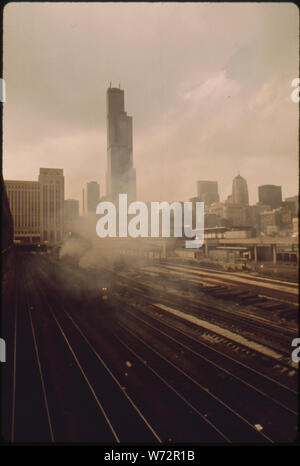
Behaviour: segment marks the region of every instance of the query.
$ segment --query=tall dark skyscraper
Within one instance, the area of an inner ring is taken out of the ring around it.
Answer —
[[[282,202],[282,191],[281,186],[271,185],[263,185],[258,187],[259,202],[263,204],[269,205],[273,209],[280,207]]]
[[[232,203],[234,204],[249,205],[249,200],[247,182],[244,178],[239,175],[233,179],[232,188]]]
[[[124,108],[124,90],[118,88],[110,87],[107,91],[107,172],[106,176],[107,196],[110,200],[114,201],[118,200],[118,193],[127,193],[129,202],[136,200],[136,173],[133,167],[132,140],[132,117],[127,115]]]

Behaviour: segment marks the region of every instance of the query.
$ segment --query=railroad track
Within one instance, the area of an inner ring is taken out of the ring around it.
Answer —
[[[118,323],[118,333],[123,330],[123,337],[116,336],[122,344],[138,359],[146,361],[147,368],[154,374],[193,410],[202,419],[206,421],[208,425],[221,435],[223,441],[230,442],[255,442],[272,443],[273,441],[268,435],[259,430],[237,411],[213,393],[210,392],[206,385],[203,385],[173,362],[159,351],[130,327],[122,323]]]
[[[203,269],[198,269],[176,266],[163,266],[160,268],[154,268],[142,269],[142,273],[150,278],[163,279],[171,283],[171,279],[180,288],[187,289],[196,294],[202,293],[202,297],[206,295],[226,304],[241,305],[243,309],[247,309],[247,315],[255,315],[257,320],[264,319],[270,322],[271,319],[276,320],[285,321],[285,325],[289,326],[291,321],[294,328],[298,319],[298,292],[297,285],[292,283],[291,288],[294,294],[287,297],[284,301],[282,295],[275,297],[270,295],[270,290],[251,286],[251,280],[243,278],[250,284],[238,283],[229,279],[219,279],[217,274],[214,278],[205,277]],[[275,280],[268,280],[268,284],[275,282]],[[192,271],[190,276],[189,271]]]
[[[159,300],[161,303],[181,309],[185,312],[196,316],[215,324],[246,336],[259,343],[263,343],[277,351],[283,352],[286,357],[290,357],[291,342],[296,336],[296,332],[291,329],[247,315],[243,315],[240,311],[233,311],[232,309],[222,308],[205,303],[205,305],[189,297],[178,296],[178,293],[173,294],[170,289],[167,290],[162,288],[162,284],[157,284],[157,278],[137,283],[137,280],[122,275],[116,272],[106,269],[107,273],[111,273],[118,278],[119,282],[131,287],[129,292],[133,292],[138,296],[139,295],[150,304],[155,300],[154,289],[160,294]]]
[[[39,353],[35,337],[35,330],[32,319],[31,312],[27,299],[23,298],[26,296],[27,286],[25,277],[23,275],[16,278],[16,283],[15,304],[13,314],[13,338],[9,345],[10,349],[9,353],[8,364],[5,368],[7,383],[3,385],[3,398],[11,401],[7,403],[6,409],[5,424],[3,427],[5,438],[9,442],[28,441],[53,441],[51,421],[49,415],[43,377],[40,364]],[[18,265],[22,266],[22,262],[19,257]]]
[[[76,383],[71,403],[66,400],[65,395],[60,401],[53,399],[50,403],[54,415],[54,438],[58,441],[65,441],[68,435],[66,422],[59,418],[58,407],[69,410],[74,424],[77,426],[77,438],[71,435],[68,441],[81,441],[114,442],[114,443],[139,441],[156,443],[162,440],[121,384],[100,355],[93,346],[86,335],[65,308],[66,304],[64,301],[64,309],[61,309],[62,302],[59,293],[49,298],[44,289],[43,279],[39,284],[39,290],[40,302],[47,314],[47,332],[43,332],[39,339],[46,339],[50,328],[52,338],[57,342],[59,337],[61,351],[58,357],[72,362],[61,366],[62,371],[72,366],[72,373],[68,376],[69,380],[65,381],[66,388]],[[37,320],[40,316],[40,306],[34,306],[33,311]],[[52,371],[47,360],[45,364],[47,374]],[[84,410],[88,413],[82,413],[80,407],[84,399]],[[48,390],[51,390],[51,382],[48,380]],[[60,381],[58,381],[58,392],[60,389]],[[40,328],[44,325],[40,322]],[[63,357],[67,352],[67,358]],[[85,422],[86,426],[80,426]],[[92,430],[87,426],[93,426]],[[63,402],[67,406],[62,406]]]
[[[144,336],[154,332],[159,334],[158,342],[160,346],[162,336],[168,340],[168,344],[172,342],[180,346],[186,351],[206,362],[207,366],[203,369],[206,374],[210,366],[221,373],[230,383],[231,388],[235,384],[235,393],[243,393],[247,403],[252,399],[252,407],[261,407],[261,412],[268,411],[270,418],[264,429],[265,441],[283,440],[280,427],[284,424],[288,428],[284,430],[287,437],[295,435],[296,417],[296,392],[254,369],[231,358],[194,339],[189,335],[162,321],[157,311],[156,318],[144,312],[139,309],[139,314],[123,300],[119,302],[122,306],[122,312],[118,314],[121,319],[117,324],[120,331],[127,332],[127,336],[120,337],[119,331],[115,333],[117,339],[141,361],[145,363],[145,354],[143,348],[136,352],[134,345],[128,344],[128,332],[161,358],[165,357],[150,344],[145,342]],[[234,403],[235,399],[227,395],[227,403],[222,402],[222,398],[215,397],[220,404],[224,403],[223,407],[228,410],[238,418],[257,434],[254,420],[249,421],[238,412],[231,407]],[[159,378],[170,385],[169,381],[173,376],[166,377],[166,368],[159,372],[155,365],[149,365],[149,356],[147,356],[147,367]],[[186,398],[178,389],[171,385],[171,389],[193,409],[200,417],[207,413],[201,413],[197,407]],[[131,326],[121,321],[125,311],[126,316],[132,316]],[[136,332],[136,328],[141,328],[148,327],[143,336]],[[178,335],[183,336],[188,340],[188,346],[178,340]],[[204,350],[210,353],[210,358],[203,356]],[[222,432],[227,441],[232,441],[226,433]],[[229,427],[228,432],[235,432],[237,428]],[[218,423],[214,417],[213,425],[218,429]],[[170,331],[177,333],[176,337],[169,335]],[[239,441],[231,434],[233,441]],[[173,366],[180,371],[174,361]],[[280,428],[274,431],[274,425]],[[191,343],[198,348],[191,348]],[[191,375],[183,374],[189,379]],[[185,380],[181,385],[187,385]],[[265,434],[269,429],[271,434]],[[192,383],[198,382],[194,378]],[[227,369],[223,367],[226,362]],[[165,327],[165,332],[160,328]],[[217,355],[218,362],[215,361]],[[208,387],[204,387],[205,392]]]
[[[278,401],[287,396],[283,393],[289,394],[291,397],[287,403],[296,407],[297,403],[297,391],[289,386],[284,384],[277,380],[272,378],[248,365],[244,362],[239,361],[225,354],[206,343],[190,333],[182,329],[182,325],[176,327],[176,323],[182,324],[182,319],[173,319],[173,314],[171,317],[159,305],[153,304],[149,306],[138,306],[131,305],[130,310],[126,309],[126,312],[128,312],[137,319],[150,327],[154,324],[166,328],[170,331],[185,338],[189,341],[189,344],[194,343],[200,348],[201,352],[205,350],[208,351],[215,356],[217,355],[222,363],[226,367],[229,361],[235,365],[233,376],[236,374],[237,370],[246,369],[251,374],[259,378],[263,385],[269,382],[280,389],[280,393],[278,395]],[[156,327],[152,327],[159,331],[161,331]],[[126,304],[123,299],[122,305]],[[294,414],[297,412],[294,408]],[[253,385],[257,383],[256,380]]]
[[[139,309],[139,314],[136,309],[122,304],[122,311],[118,312],[121,328],[125,329],[150,350],[166,361],[178,371],[183,372],[190,381],[199,386],[199,379],[202,383],[201,388],[207,391],[218,401],[225,404],[228,409],[254,428],[255,424],[264,425],[264,432],[268,438],[277,441],[290,440],[296,436],[297,418],[297,392],[289,387],[284,385],[252,368],[233,359],[212,348],[162,320],[159,313],[155,317]],[[162,355],[160,348],[166,345],[169,349],[169,358]],[[183,363],[184,372],[180,366],[183,353],[189,364]],[[230,390],[226,392],[226,384],[229,384]],[[183,385],[187,390],[187,380]],[[171,376],[164,379],[173,380]],[[283,424],[285,428],[284,434],[282,430]],[[155,336],[156,344],[152,341]],[[149,364],[149,355],[146,362]]]
[[[178,319],[153,303],[148,285],[125,280],[118,274],[113,274],[120,282],[128,291],[131,303],[117,293],[112,296],[111,303],[89,301],[83,303],[63,291],[59,286],[59,278],[54,269],[50,281],[42,263],[35,259],[36,268],[29,263],[25,264],[24,284],[27,300],[21,315],[19,306],[15,324],[16,334],[25,324],[27,337],[31,338],[31,350],[25,349],[25,337],[21,344],[34,371],[34,385],[40,401],[34,406],[40,415],[31,417],[35,427],[49,441],[144,442],[249,442],[268,443],[293,440],[296,422],[296,391],[251,367],[233,358],[177,325]],[[21,441],[20,403],[21,399],[17,393],[14,413],[14,441]],[[85,272],[72,274],[70,270],[70,280],[79,283]],[[19,350],[17,346],[16,354],[17,382],[18,387]],[[178,296],[172,302],[168,294],[166,301],[169,306],[178,302]],[[17,345],[21,339],[16,337]],[[136,304],[141,300],[143,305]]]
[[[180,275],[184,274],[190,278],[194,278],[204,283],[212,284],[238,286],[240,290],[251,291],[255,294],[265,295],[269,298],[283,301],[290,304],[297,304],[298,300],[298,284],[291,282],[287,282],[274,279],[260,277],[235,273],[230,273],[199,267],[173,264],[165,261],[157,270],[165,270]]]
[[[199,440],[199,434],[201,441],[201,436],[208,441],[229,441],[229,439],[220,432],[203,416],[201,416],[197,410],[193,410],[192,414],[186,410],[191,410],[191,404],[178,395],[176,391],[172,390],[172,392],[176,394],[175,398],[176,404],[181,406],[176,406],[176,410],[182,411],[185,410],[184,414],[185,420],[181,422],[187,427],[186,423],[192,420],[192,425],[197,427],[197,436],[194,440]],[[94,352],[96,351],[79,325],[69,313],[65,311],[64,313],[66,317],[68,317],[90,348],[93,348]],[[174,438],[174,424],[175,418],[168,428],[169,433],[165,437],[165,441],[172,441]],[[144,360],[142,356],[138,356],[139,363],[142,367],[142,370],[147,372],[149,377],[149,368],[144,366]],[[171,400],[172,402],[172,397],[169,392],[169,386],[168,389],[165,393],[165,404],[167,407]],[[161,378],[158,378],[160,386],[156,394],[157,396],[162,394],[161,382]],[[154,409],[156,401],[152,394],[151,399],[152,404],[151,409]],[[184,438],[177,438],[177,441],[183,440]],[[64,328],[66,328],[66,323],[64,318]],[[115,400],[110,400],[110,402],[115,404]],[[120,341],[120,337],[116,337],[118,341]],[[124,393],[123,387],[120,385],[122,389],[122,393]],[[199,428],[202,433],[200,436],[199,432]],[[57,320],[57,315],[53,317]],[[62,319],[62,315],[60,315],[60,320]],[[190,438],[186,438],[185,440],[190,440]],[[157,385],[157,380],[154,386]],[[70,330],[68,329],[67,335]],[[124,343],[122,340],[122,346]],[[112,395],[110,391],[110,396]],[[134,363],[135,367],[136,363]],[[170,418],[170,411],[169,416]],[[128,425],[127,430],[128,432]]]
[[[297,406],[297,391],[287,385],[285,385],[248,365],[243,362],[234,359],[200,340],[181,328],[177,327],[168,320],[162,319],[161,309],[154,304],[151,309],[146,310],[132,306],[131,310],[126,309],[127,312],[139,322],[141,322],[170,339],[176,341],[177,337],[183,338],[188,342],[189,346],[184,343],[177,342],[187,349],[193,351],[193,347],[199,347],[196,350],[198,356],[205,359],[203,355],[205,351],[209,353],[212,359],[209,361],[220,370],[225,370],[227,366],[229,371],[227,375],[231,377],[236,378],[247,385],[249,383],[236,374],[242,371],[244,378],[250,376],[251,381],[249,386],[268,397],[267,390],[274,392],[277,398],[271,397],[274,402],[283,407],[294,414],[297,414],[296,408]],[[172,335],[167,334],[160,329],[167,329]],[[213,357],[218,359],[219,363],[214,364]],[[294,406],[294,408],[289,408],[287,405]],[[286,406],[282,401],[286,399]],[[175,339],[171,336],[175,333]],[[260,384],[262,388],[257,388]]]
[[[191,270],[199,272],[204,272],[216,275],[217,276],[222,276],[226,275],[229,280],[233,277],[238,277],[246,280],[250,282],[257,282],[273,284],[278,285],[283,285],[291,288],[292,289],[298,289],[298,283],[290,281],[281,280],[274,278],[265,277],[257,275],[248,274],[236,272],[231,272],[229,273],[223,270],[219,270],[202,266],[198,266],[189,264],[177,264],[173,262],[169,261],[164,261],[160,264],[163,266],[175,266],[182,269]]]

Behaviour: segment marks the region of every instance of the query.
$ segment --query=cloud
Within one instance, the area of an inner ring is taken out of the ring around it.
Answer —
[[[103,194],[106,166],[106,89],[111,81],[125,89],[125,104],[127,113],[133,116],[134,140],[134,163],[137,170],[137,186],[139,199],[187,199],[195,195],[197,179],[218,179],[222,199],[230,193],[232,179],[238,171],[247,179],[252,203],[257,199],[257,186],[266,183],[283,184],[283,191],[287,196],[295,194],[298,188],[298,106],[291,101],[291,82],[298,74],[298,13],[293,4],[187,4],[172,3],[140,4],[10,3],[4,9],[4,75],[6,82],[7,100],[4,106],[4,177],[9,178],[37,179],[39,166],[64,167],[66,179],[66,196],[80,199],[82,186],[92,179],[100,182]]]

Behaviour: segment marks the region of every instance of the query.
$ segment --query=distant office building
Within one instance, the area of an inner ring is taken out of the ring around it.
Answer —
[[[246,206],[250,205],[249,204],[249,200],[247,183],[245,179],[239,175],[233,179],[232,188],[232,199],[231,197],[232,204],[238,204]]]
[[[247,210],[247,206],[240,204],[232,204],[223,202],[225,203],[216,203],[211,206],[206,210],[206,214],[210,216],[211,222],[213,218],[216,224],[211,226],[221,226],[225,225],[231,227],[239,227],[248,225]],[[217,221],[217,216],[219,218]]]
[[[279,208],[281,224],[281,228],[284,229],[292,229],[294,214],[293,210],[287,205],[282,206],[284,207]]]
[[[63,236],[64,187],[64,178],[62,169],[40,168],[39,181],[6,180],[5,185],[14,226],[14,238],[23,241],[43,241],[58,242],[62,240]]]
[[[293,202],[298,204],[299,202],[299,196],[297,195],[293,196],[292,196],[285,199],[285,201],[289,202]]]
[[[268,235],[272,234],[277,233],[281,234],[285,232],[290,232],[292,235],[293,227],[293,216],[292,212],[289,207],[284,206],[277,209],[274,209],[270,211],[264,212],[260,214],[261,225],[261,229],[264,233]]]
[[[281,205],[284,207],[288,208],[291,210],[293,217],[297,217],[299,214],[299,198],[296,194],[296,196],[289,197],[284,200]]]
[[[75,199],[68,199],[64,201],[64,221],[69,221],[77,219],[79,216],[79,201]]]
[[[226,222],[228,226],[242,227],[247,225],[247,207],[241,203],[237,204],[233,204],[225,204],[223,215],[223,218],[228,222]]]
[[[132,140],[132,117],[127,115],[124,108],[124,89],[110,87],[107,91],[107,169],[106,178],[107,194],[108,198],[114,201],[118,200],[119,193],[127,193],[129,202],[136,200],[136,174],[133,165]]]
[[[280,214],[279,209],[275,209],[273,210],[260,213],[260,225],[261,231],[265,233],[267,235],[272,235],[277,234],[279,230],[281,225],[281,218]]]
[[[210,228],[217,227],[221,227],[226,225],[227,223],[225,219],[215,213],[209,213],[204,215],[204,221],[205,229]]]
[[[41,219],[41,232],[42,240],[53,242],[61,241],[63,239],[64,195],[64,182],[63,169],[40,168],[39,181],[40,185]]]
[[[98,183],[93,181],[88,183],[87,182],[86,195],[86,202],[87,214],[91,213],[96,214],[96,206],[98,205],[100,198],[100,188]]]
[[[260,203],[270,205],[272,209],[275,209],[281,206],[282,200],[282,190],[281,186],[271,185],[263,185],[258,187],[258,193],[259,201]]]
[[[215,203],[219,202],[218,185],[219,184],[215,181],[203,181],[201,180],[197,182],[197,195],[200,201],[204,202],[207,205],[212,205],[210,204]]]
[[[38,181],[6,180],[5,185],[14,227],[14,239],[17,240],[26,241],[26,239],[30,241],[40,241],[41,234],[40,221],[41,214],[40,193],[40,185]]]
[[[270,206],[260,203],[255,204],[257,205],[248,206],[247,211],[247,220],[248,218],[247,224],[255,228],[258,233],[260,230],[260,214],[264,212],[267,212],[271,210]]]

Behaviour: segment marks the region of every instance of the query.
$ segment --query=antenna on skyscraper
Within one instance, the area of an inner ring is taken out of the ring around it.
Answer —
[[[119,90],[120,88],[120,82],[119,84]]]

